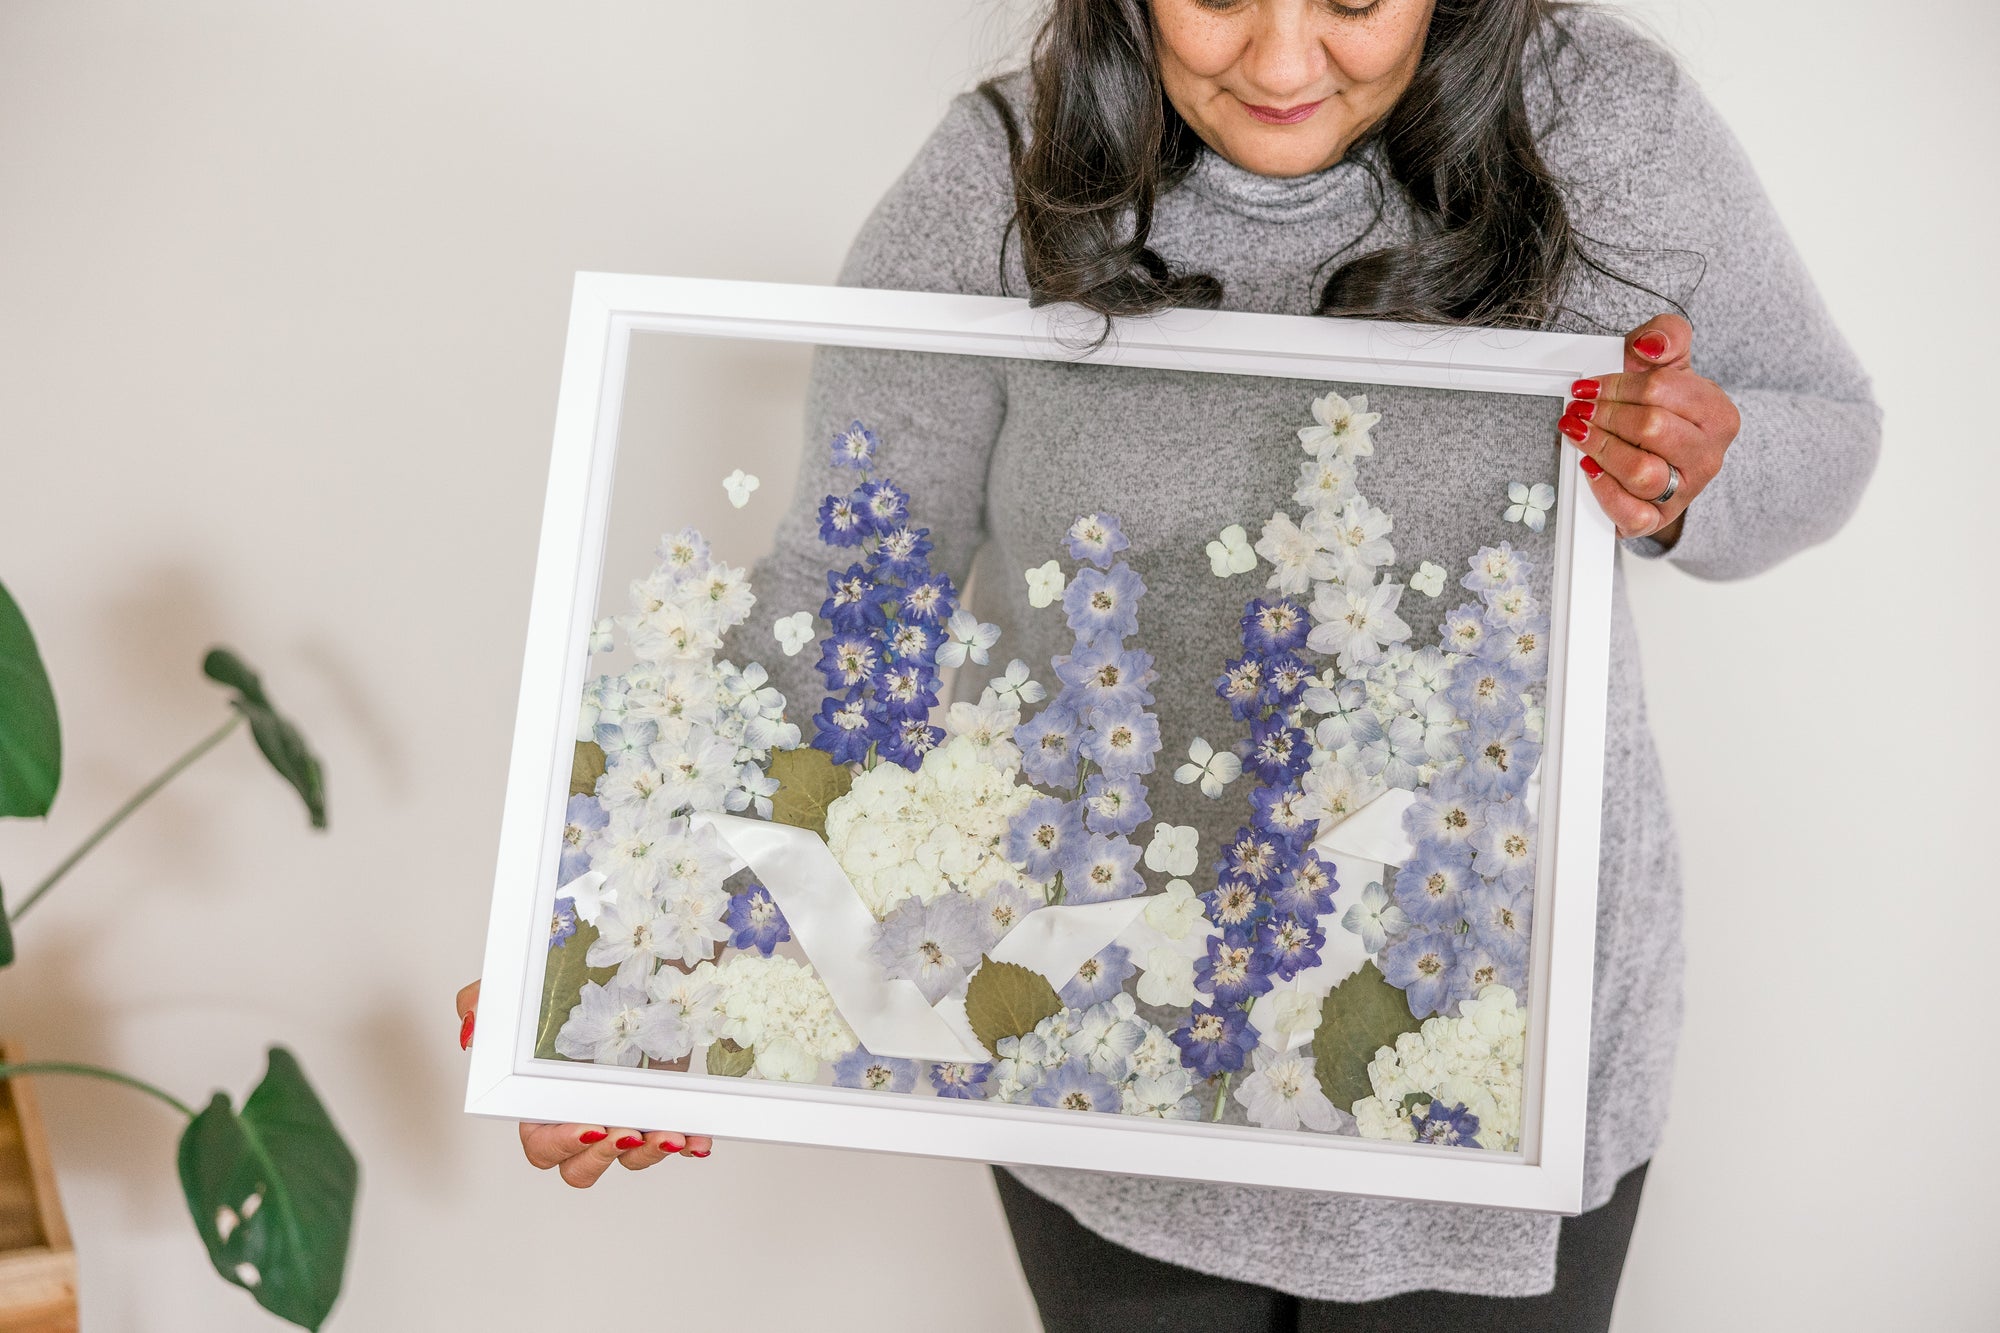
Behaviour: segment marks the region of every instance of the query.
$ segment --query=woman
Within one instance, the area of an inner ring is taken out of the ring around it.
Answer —
[[[862,230],[841,276],[847,285],[1030,296],[1120,316],[1180,305],[1627,333],[1624,372],[1578,383],[1561,425],[1630,556],[1668,560],[1705,579],[1744,578],[1833,533],[1852,510],[1877,456],[1879,419],[1867,387],[1730,134],[1666,55],[1609,17],[1544,0],[1056,0],[1029,70],[961,98]],[[1681,1007],[1678,853],[1645,711],[1622,568],[1615,585],[1585,1206],[1579,1219],[1041,1169],[995,1171],[1024,1265],[1048,1328],[1605,1328],[1646,1164],[1659,1140]],[[942,567],[962,582],[971,568],[1016,653],[1036,662],[1061,649],[1026,617],[1018,571],[1076,512],[1123,490],[1128,531],[1177,548],[1216,530],[1193,494],[1241,517],[1269,511],[1271,441],[1219,432],[1194,452],[1150,427],[1105,411],[1110,381],[947,357],[824,351],[812,381],[812,434],[860,415],[896,443],[893,476],[918,497]],[[1504,487],[1505,466],[1468,453],[1444,395],[1404,394],[1387,409],[1398,433],[1370,493],[1402,522],[1445,503],[1440,476]],[[614,1161],[645,1167],[671,1151],[706,1156],[707,1140],[597,1126],[523,1126],[529,1158],[584,1186]],[[811,508],[830,480],[813,450],[773,555],[757,572],[760,642],[779,613],[816,603],[824,569]],[[1177,643],[1216,622],[1212,591],[1159,589]],[[1162,683],[1161,711],[1200,707],[1205,680]],[[790,698],[814,697],[804,658],[774,667]],[[1177,475],[1173,507],[1135,480]]]

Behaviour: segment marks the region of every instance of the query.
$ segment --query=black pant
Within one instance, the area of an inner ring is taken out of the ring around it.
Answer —
[[[1603,1333],[1608,1327],[1647,1167],[1644,1163],[1621,1178],[1611,1199],[1599,1209],[1561,1221],[1555,1287],[1549,1294],[1527,1297],[1496,1297],[1425,1291],[1358,1303],[1328,1302],[1297,1298],[1269,1288],[1210,1276],[1134,1253],[1091,1232],[1063,1208],[1040,1197],[997,1166],[994,1174],[1020,1259],[1047,1333],[1329,1333]]]

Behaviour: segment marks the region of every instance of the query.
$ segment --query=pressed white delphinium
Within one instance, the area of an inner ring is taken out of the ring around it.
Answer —
[[[1337,665],[1343,673],[1374,662],[1386,645],[1407,638],[1411,628],[1396,614],[1404,585],[1386,581],[1355,584],[1317,583],[1311,610],[1315,622],[1306,643],[1313,651],[1337,657]]]
[[[1267,585],[1288,596],[1304,595],[1316,582],[1334,578],[1342,568],[1334,553],[1323,548],[1313,531],[1302,528],[1280,510],[1267,521],[1254,550],[1273,567]]]
[[[615,977],[607,986],[587,981],[580,990],[579,1001],[555,1037],[556,1052],[570,1059],[637,1067],[645,1056],[668,1061],[686,1053],[687,1032],[674,1008],[652,1002],[642,984]]]
[[[1332,392],[1312,401],[1311,408],[1315,424],[1298,430],[1298,439],[1308,454],[1323,458],[1329,453],[1348,460],[1372,454],[1371,428],[1381,420],[1381,413],[1369,412],[1367,395],[1357,395],[1352,401]]]
[[[1245,1107],[1250,1123],[1266,1128],[1296,1130],[1302,1127],[1323,1132],[1333,1132],[1339,1127],[1335,1109],[1323,1092],[1313,1069],[1313,1056],[1299,1052],[1276,1054],[1261,1046],[1255,1053],[1255,1070],[1237,1084],[1231,1095]]]

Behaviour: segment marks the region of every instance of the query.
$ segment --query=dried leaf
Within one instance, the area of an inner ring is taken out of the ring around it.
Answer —
[[[570,796],[594,794],[598,780],[605,771],[606,763],[604,752],[595,742],[579,741],[575,746],[570,786]]]
[[[1027,1035],[1042,1020],[1062,1011],[1063,1003],[1047,979],[1039,973],[1018,964],[996,962],[982,956],[981,967],[971,976],[966,995],[966,1016],[975,1034],[988,1051],[997,1053],[997,1044],[1002,1038]]]
[[[573,934],[563,944],[548,950],[534,1052],[536,1059],[566,1059],[554,1049],[557,1033],[580,1000],[580,992],[586,982],[607,983],[617,972],[617,966],[589,967],[585,960],[588,950],[597,937],[597,930],[588,923],[579,921]]]
[[[1313,1037],[1314,1071],[1327,1097],[1340,1109],[1351,1112],[1352,1104],[1374,1094],[1366,1069],[1381,1046],[1393,1047],[1398,1036],[1418,1029],[1422,1022],[1411,1014],[1405,992],[1389,984],[1372,960],[1333,989],[1324,1002],[1321,1022]]]
[[[834,764],[823,751],[803,746],[792,750],[774,752],[767,773],[779,782],[779,788],[773,798],[772,821],[810,830],[824,837],[828,807],[851,788],[854,776],[850,767]]]
[[[740,1046],[726,1037],[708,1045],[706,1057],[706,1069],[709,1074],[727,1077],[740,1077],[746,1075],[754,1065],[755,1057],[754,1050]]]

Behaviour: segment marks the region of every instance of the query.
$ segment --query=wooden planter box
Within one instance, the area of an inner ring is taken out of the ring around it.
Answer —
[[[33,1078],[0,1081],[0,1333],[76,1333],[78,1322],[76,1259],[59,1200],[42,1123],[32,1089]],[[0,1063],[18,1059],[18,1052],[0,1042]]]

